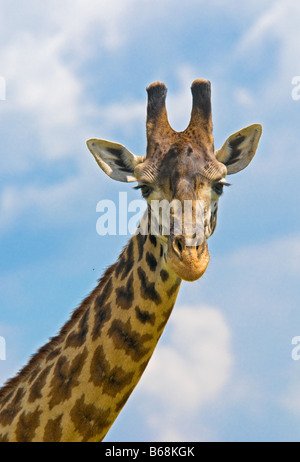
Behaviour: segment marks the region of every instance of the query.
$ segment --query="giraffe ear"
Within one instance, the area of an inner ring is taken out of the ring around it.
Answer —
[[[130,182],[137,181],[134,175],[134,169],[137,165],[145,160],[145,157],[135,155],[126,149],[123,145],[105,140],[97,139],[91,139],[87,141],[87,145],[90,151],[93,155],[96,161],[103,171],[110,177],[115,180],[125,182]]]
[[[243,129],[231,135],[220,149],[215,152],[215,155],[218,161],[226,165],[227,169],[227,174],[233,174],[245,169],[251,161],[254,156],[257,149],[258,143],[262,133],[262,126],[259,124],[254,124]]]

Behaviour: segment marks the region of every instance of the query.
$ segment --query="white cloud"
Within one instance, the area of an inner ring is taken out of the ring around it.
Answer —
[[[19,33],[18,38],[11,43],[0,53],[1,61],[5,69],[5,76],[7,83],[7,103],[5,107],[5,114],[11,116],[10,122],[14,122],[14,117],[24,116],[24,128],[28,127],[28,117],[30,122],[30,127],[35,126],[35,144],[42,142],[43,149],[42,156],[47,157],[53,157],[67,154],[72,146],[71,140],[66,144],[66,136],[61,140],[62,132],[68,133],[72,130],[78,130],[83,119],[86,109],[82,103],[83,91],[82,85],[72,68],[62,59],[59,47],[55,38],[49,37],[41,41],[33,34]],[[25,154],[21,152],[16,152],[16,158]],[[15,136],[22,137],[22,133],[18,132]]]
[[[88,57],[101,53],[105,49],[112,50],[119,46],[124,46],[126,42],[124,28],[128,26],[125,20],[136,0],[124,0],[115,2],[90,0],[85,1],[76,0],[62,3],[57,1],[42,6],[33,1],[23,6],[18,4],[19,16],[23,21],[15,21],[15,17],[12,13],[13,5],[3,7],[6,12],[7,21],[3,25],[1,33],[5,38],[5,45],[0,52],[1,69],[7,85],[7,101],[5,107],[5,115],[22,116],[24,131],[35,126],[36,143],[41,143],[43,156],[52,158],[70,155],[74,150],[81,134],[86,131],[88,116],[97,112],[93,102],[89,101],[84,86],[84,79],[79,77],[79,71],[83,68]],[[24,153],[18,152],[14,154],[16,158]],[[22,137],[20,131],[16,136]],[[29,9],[31,14],[27,15]]]
[[[92,179],[88,174],[89,166],[82,157],[82,150],[87,149],[84,142],[94,131],[93,120],[97,120],[109,129],[115,122],[114,118],[117,114],[123,123],[126,118],[125,109],[108,105],[100,111],[100,107],[90,100],[79,72],[90,53],[97,53],[102,49],[114,49],[117,45],[124,46],[123,33],[124,18],[128,8],[137,0],[125,0],[113,2],[89,0],[85,2],[77,1],[56,2],[42,6],[30,1],[23,7],[18,4],[19,14],[17,18],[12,14],[14,5],[3,4],[7,19],[2,28],[1,35],[5,36],[5,45],[0,52],[1,70],[5,79],[7,99],[1,109],[1,117],[13,134],[13,146],[7,145],[0,151],[3,158],[2,175],[9,172],[9,178],[3,183],[0,193],[0,211],[2,228],[12,224],[30,211],[35,211],[41,219],[61,219],[63,213],[68,207],[68,220],[78,200]],[[55,185],[31,184],[30,175],[39,165],[46,170],[55,161],[59,172],[59,162],[72,155],[72,172],[76,171],[76,177],[69,174],[68,179],[57,180]],[[132,113],[131,120],[142,115],[142,105],[138,102]],[[21,182],[19,174],[25,174]],[[27,142],[33,142],[32,148]]]
[[[230,379],[233,365],[233,358],[231,348],[231,336],[228,326],[224,317],[218,309],[206,307],[193,308],[188,306],[179,306],[174,309],[169,322],[170,337],[167,344],[159,345],[152,358],[144,375],[138,392],[145,403],[149,397],[151,404],[151,408],[147,409],[148,423],[161,441],[198,439],[201,426],[201,418],[197,418],[197,423],[194,434],[186,434],[184,428],[194,422],[195,417],[208,404],[218,399]],[[204,430],[203,435],[210,430]]]
[[[108,139],[115,130],[126,135],[135,131],[138,124],[144,123],[146,112],[146,91],[143,100],[125,100],[94,107],[88,102],[85,106],[82,102],[84,90],[74,72],[60,59],[59,49],[51,39],[46,43],[45,49],[41,48],[33,63],[31,52],[34,42],[32,37],[27,37],[20,48],[14,48],[6,50],[6,60],[9,64],[10,73],[8,77],[14,89],[13,103],[10,110],[31,114],[32,123],[36,124],[36,143],[40,142],[39,163],[56,160],[66,156],[72,156],[72,164],[78,167],[78,176],[63,180],[53,185],[39,185],[11,183],[5,186],[0,193],[0,211],[2,231],[24,216],[30,211],[36,212],[41,222],[61,220],[67,209],[69,221],[76,207],[76,202],[91,181],[88,171],[90,165],[82,160],[82,150],[86,149],[85,142],[92,130],[88,128],[84,120],[85,115],[92,113],[102,128],[101,132],[106,133]],[[171,123],[183,130],[188,123],[191,109],[191,97],[189,88],[194,77],[193,69],[184,66],[178,69],[178,91],[169,93],[167,100]],[[24,152],[18,151],[8,161],[7,169],[12,166],[17,171],[23,168],[28,169],[31,161],[32,167],[37,162],[35,150],[33,155],[29,152],[24,160]],[[22,67],[26,76],[25,80],[18,77]],[[28,151],[28,145],[23,147]]]
[[[171,125],[175,130],[180,131],[184,130],[189,123],[192,106],[192,100],[190,88],[192,82],[197,76],[196,70],[190,66],[183,65],[177,67],[175,74],[178,82],[177,87],[179,88],[175,91],[169,89],[167,94],[166,103],[168,114],[168,118]],[[124,100],[117,103],[113,102],[105,107],[99,108],[99,117],[103,117],[103,125],[107,124],[107,129],[113,125],[118,128],[127,132],[134,130],[137,124],[146,119],[146,91],[145,96],[142,100]]]
[[[300,395],[299,374],[299,363],[297,363],[295,369],[297,368],[298,370],[295,370],[291,377],[289,377],[289,382],[286,387],[286,388],[278,400],[279,404],[285,409],[294,417],[299,419],[300,413]]]
[[[231,382],[230,392],[227,396],[227,407],[224,411],[229,412],[236,406],[243,408],[248,415],[252,415],[259,420],[264,420],[269,406],[277,409],[281,407],[295,414],[299,408],[299,389],[296,376],[299,372],[299,362],[292,361],[291,352],[293,348],[291,341],[294,336],[300,335],[299,324],[300,234],[300,233],[278,237],[225,254],[221,257],[212,257],[209,269],[199,284],[183,285],[178,301],[184,300],[193,305],[197,305],[200,287],[204,303],[217,303],[226,314],[226,318],[232,332],[235,346],[234,354],[235,360],[234,378]],[[295,373],[290,373],[291,368]]]
[[[255,19],[252,25],[246,32],[242,38],[237,48],[237,52],[244,59],[245,55],[250,62],[257,57],[266,46],[269,50],[271,58],[275,51],[276,66],[272,66],[274,70],[268,82],[262,82],[264,85],[264,93],[259,98],[263,97],[273,103],[276,101],[277,105],[281,101],[286,103],[292,91],[291,82],[292,78],[298,74],[298,61],[296,57],[299,51],[298,46],[300,39],[300,32],[298,19],[300,12],[300,4],[292,0],[288,0],[284,2],[278,1],[274,2]]]
[[[72,161],[80,170],[84,169],[79,146],[83,146],[87,135],[98,136],[91,127],[91,120],[98,120],[99,126],[107,139],[116,130],[132,134],[138,123],[145,119],[146,99],[138,100],[112,102],[104,105],[94,103],[88,97],[84,81],[80,76],[78,71],[83,68],[88,58],[105,49],[111,52],[128,44],[133,39],[140,29],[132,27],[134,20],[132,13],[135,7],[144,12],[139,16],[143,28],[152,23],[155,14],[152,4],[141,6],[137,0],[118,0],[113,3],[106,0],[88,0],[84,2],[77,0],[63,3],[56,1],[42,7],[34,2],[25,5],[23,21],[14,19],[14,34],[11,33],[12,11],[2,2],[7,15],[7,23],[3,23],[2,33],[6,38],[6,45],[0,53],[0,58],[7,83],[6,115],[11,114],[10,123],[14,123],[16,117],[23,117],[23,132],[34,130],[34,148],[31,153],[28,145],[14,150],[14,155],[6,158],[5,163],[7,170],[28,171],[39,162],[47,162],[51,160],[59,160],[72,155]],[[191,107],[190,85],[194,78],[199,77],[192,66],[180,63],[177,70],[178,80],[178,91],[169,90],[167,101],[170,123],[176,130],[183,130],[189,122]],[[8,207],[14,196],[16,205],[21,188],[12,184],[3,191],[0,201],[10,220],[18,215]],[[38,196],[45,197],[51,191],[46,186],[45,190],[22,186],[22,194],[29,204],[31,198],[33,204],[41,200]],[[241,105],[248,106],[252,104],[252,95],[245,89],[239,89],[236,96]],[[170,1],[159,6],[161,15],[183,14],[186,9],[178,3],[174,13],[169,11]],[[18,131],[14,138],[22,144],[22,132]],[[217,0],[213,6],[220,6]],[[63,184],[54,189],[64,188]],[[192,6],[198,2],[191,1]],[[38,160],[36,152],[40,152]]]
[[[122,131],[125,133],[132,132],[136,129],[136,124],[139,123],[145,119],[146,111],[146,107],[145,100],[141,101],[137,100],[133,100],[129,101],[126,100],[118,102],[113,102],[106,106],[101,108],[101,114],[99,113],[99,118],[101,119],[102,123],[107,131],[111,131],[113,126],[115,130]]]
[[[280,2],[272,3],[270,7],[257,19],[255,21],[251,28],[246,32],[239,45],[239,49],[240,53],[247,52],[249,48],[251,48],[259,46],[264,38],[268,35],[274,36],[280,33],[280,29],[274,27],[282,18],[285,15],[286,9],[290,7],[288,0],[284,3]]]
[[[68,0],[62,4],[57,1],[57,9],[52,4],[50,14],[55,24],[60,30],[63,38],[62,41],[68,41],[68,47],[72,46],[77,50],[79,49],[85,55],[90,53],[91,49],[96,50],[101,46],[112,51],[125,45],[126,39],[127,25],[131,9],[138,0],[117,0],[112,3],[110,0],[89,0],[85,1],[79,0],[72,1]],[[84,42],[89,38],[90,48],[84,51]],[[94,41],[91,41],[91,37],[94,37]]]
[[[65,52],[76,52],[77,58],[82,59],[100,47],[111,50],[118,46],[124,46],[124,29],[127,30],[128,17],[130,17],[131,7],[138,3],[137,0],[116,0],[112,3],[108,0],[67,0],[62,3],[57,0],[53,0],[51,3],[42,5],[33,0],[29,0],[25,5],[20,5],[18,1],[13,0],[9,5],[4,1],[0,2],[2,9],[5,13],[6,21],[2,21],[2,33],[9,34],[12,23],[14,23],[14,31],[25,31],[42,40],[50,36],[55,37],[60,48]],[[19,15],[13,15],[14,8],[18,7]],[[91,45],[86,47],[87,42]]]
[[[176,71],[178,83],[178,90],[175,92],[170,92],[167,98],[166,103],[168,110],[168,115],[169,121],[171,125],[175,130],[180,131],[184,130],[187,126],[189,122],[191,113],[192,105],[192,98],[190,88],[192,83],[195,79],[199,77],[196,69],[190,66],[184,64],[180,66],[179,65]]]
[[[250,89],[239,87],[241,88],[237,88],[235,92],[235,96],[237,103],[241,106],[246,108],[250,108],[254,107],[255,103],[255,98],[251,93],[249,90]]]
[[[9,186],[3,189],[0,199],[0,213],[1,221],[0,232],[8,230],[16,221],[20,224],[30,216],[32,225],[39,226],[52,225],[58,222],[61,224],[70,224],[74,221],[79,220],[82,197],[84,197],[86,180],[82,177],[77,177],[53,185],[45,186]],[[32,214],[37,219],[32,220]]]

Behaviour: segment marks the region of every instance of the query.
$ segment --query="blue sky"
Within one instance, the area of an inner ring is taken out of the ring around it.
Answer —
[[[165,82],[168,88],[167,108],[173,129],[182,130],[188,123],[191,107],[190,85],[195,78],[208,78],[212,83],[215,145],[219,148],[230,134],[252,123],[263,124],[263,134],[256,157],[246,170],[229,178],[232,185],[220,200],[217,230],[209,242],[211,261],[204,277],[194,283],[184,283],[169,323],[147,370],[107,437],[109,441],[300,441],[300,361],[292,361],[292,338],[300,335],[300,245],[298,191],[300,159],[299,152],[299,125],[300,103],[292,98],[292,79],[300,74],[299,2],[295,0],[212,1],[78,0],[60,2],[53,0],[43,4],[34,0],[5,2],[0,0],[0,74],[6,81],[6,101],[0,101],[0,336],[6,339],[6,361],[0,361],[0,384],[12,376],[49,337],[54,336],[73,310],[92,289],[105,268],[114,261],[128,238],[124,236],[99,236],[96,232],[96,204],[103,199],[117,200],[119,191],[127,192],[129,199],[139,199],[139,194],[129,185],[113,182],[98,169],[85,144],[90,137],[106,138],[121,143],[138,155],[144,154],[146,143],[145,134],[146,86],[156,79]]]

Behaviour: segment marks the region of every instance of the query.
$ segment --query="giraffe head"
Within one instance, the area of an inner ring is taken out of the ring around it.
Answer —
[[[262,131],[261,125],[257,124],[245,128],[231,135],[220,149],[215,151],[214,146],[211,106],[211,86],[208,80],[198,79],[193,82],[191,89],[193,98],[193,103],[190,122],[187,128],[181,132],[174,131],[169,124],[165,103],[167,88],[162,82],[154,82],[148,87],[147,122],[147,156],[137,156],[130,152],[122,145],[104,140],[92,139],[87,142],[88,147],[94,156],[98,164],[112,179],[129,182],[137,181],[142,194],[148,204],[148,218],[151,214],[151,223],[157,224],[156,233],[164,246],[167,265],[181,278],[190,281],[198,279],[206,270],[209,260],[207,241],[216,228],[218,203],[224,187],[227,183],[224,177],[238,172],[247,166],[255,154]],[[162,225],[163,217],[162,211],[169,214],[168,222],[168,233]],[[161,204],[170,205],[165,209],[161,208]]]

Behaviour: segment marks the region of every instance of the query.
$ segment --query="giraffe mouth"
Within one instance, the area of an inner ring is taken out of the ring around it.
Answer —
[[[188,281],[194,281],[200,278],[205,272],[210,259],[206,238],[201,243],[191,246],[187,245],[184,236],[174,236],[169,239],[167,257],[167,263],[176,274],[182,279]]]

